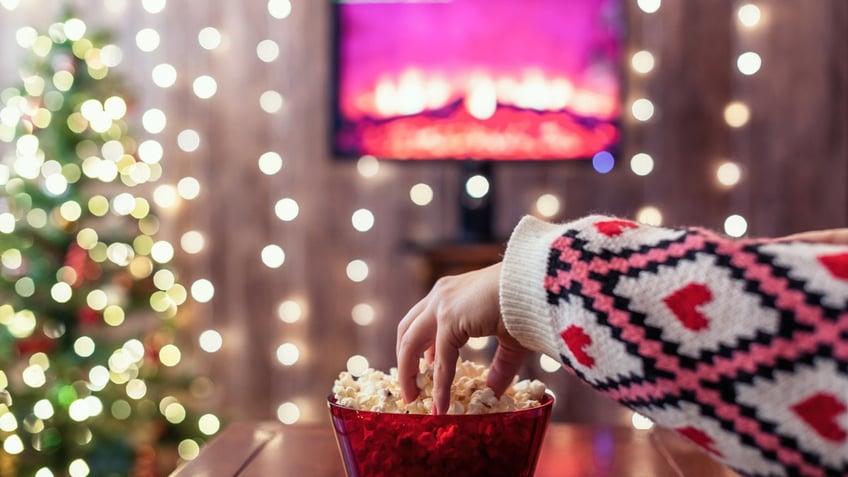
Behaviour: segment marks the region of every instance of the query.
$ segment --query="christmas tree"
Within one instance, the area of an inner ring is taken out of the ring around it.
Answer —
[[[0,476],[165,476],[180,460],[194,457],[206,436],[216,433],[220,424],[213,414],[193,418],[191,403],[199,385],[181,356],[177,336],[184,319],[180,308],[190,297],[169,264],[175,251],[167,241],[156,239],[159,223],[144,193],[161,177],[162,147],[154,141],[139,142],[129,133],[132,102],[124,92],[124,84],[109,71],[120,62],[121,50],[102,35],[86,35],[86,23],[69,15],[43,33],[27,27],[18,32],[19,43],[31,51],[32,60],[20,69],[21,85],[0,91],[0,306]]]

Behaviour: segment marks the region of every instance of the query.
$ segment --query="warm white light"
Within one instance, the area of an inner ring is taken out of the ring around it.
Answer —
[[[205,246],[205,238],[201,232],[192,230],[193,231],[188,231],[181,236],[180,243],[182,249],[189,254],[196,254],[201,252]]]
[[[5,438],[3,442],[3,447],[4,451],[10,455],[16,455],[22,453],[24,449],[23,442],[17,434],[13,434]]]
[[[38,32],[34,27],[24,26],[26,27],[19,28],[16,32],[16,40],[19,46],[25,49],[29,49],[33,47],[39,36]],[[12,0],[0,0],[1,1],[5,1],[7,2]]]
[[[285,221],[292,221],[299,215],[299,205],[294,199],[288,198],[284,198],[275,203],[275,213],[280,220]]]
[[[539,362],[541,369],[547,372],[552,373],[562,369],[562,363],[544,354],[541,354]]]
[[[757,26],[761,19],[761,11],[758,6],[750,3],[748,3],[741,6],[738,11],[737,14],[740,23],[749,28]]]
[[[51,402],[46,399],[42,399],[33,404],[33,414],[38,418],[44,420],[50,419],[54,414],[54,409]]]
[[[222,335],[218,331],[210,329],[211,330],[206,330],[199,335],[198,341],[201,349],[209,353],[214,353],[222,349],[223,341]]]
[[[198,41],[201,47],[207,50],[213,50],[221,46],[222,38],[220,31],[213,27],[204,27],[198,34]]]
[[[364,356],[358,355],[352,355],[347,361],[346,365],[347,369],[353,376],[358,377],[364,374],[368,370],[370,366],[368,360]]]
[[[156,164],[160,162],[164,154],[164,150],[162,146],[158,141],[152,140],[146,140],[141,143],[138,148],[138,154],[140,159],[147,164]]]
[[[289,16],[292,8],[290,0],[269,0],[268,5],[268,10],[270,15],[275,18],[279,19],[283,19]]]
[[[157,134],[162,132],[165,128],[167,123],[167,119],[165,114],[162,110],[154,108],[145,112],[142,117],[142,125],[146,131],[152,134]]]
[[[275,60],[279,55],[280,50],[278,44],[272,40],[267,39],[259,42],[256,49],[257,55],[260,60],[264,62],[269,63]]]
[[[631,169],[636,175],[645,176],[651,173],[654,167],[654,160],[648,153],[636,153],[631,159],[630,163]]]
[[[746,104],[738,101],[729,103],[725,108],[724,113],[724,118],[727,124],[732,127],[737,128],[741,127],[747,124],[750,119],[750,110]]]
[[[177,71],[172,65],[164,63],[154,67],[152,71],[152,79],[155,85],[161,88],[167,88],[172,86],[176,83],[177,77]]]
[[[735,214],[726,218],[724,225],[724,229],[726,234],[732,237],[742,237],[747,231],[747,227],[748,227],[746,219],[740,215]]]
[[[177,137],[177,142],[180,149],[186,152],[192,152],[198,149],[200,145],[200,137],[197,131],[191,129],[187,129],[180,132]]]
[[[291,366],[295,364],[299,359],[300,355],[300,351],[297,346],[292,343],[284,343],[277,348],[276,355],[278,361],[282,364],[286,366]]]
[[[155,261],[162,264],[170,262],[173,258],[174,254],[174,250],[172,245],[166,241],[156,241],[151,248],[150,257]]]
[[[158,32],[151,28],[146,28],[139,31],[136,35],[136,45],[141,51],[148,52],[156,51],[160,44],[160,37]]]
[[[433,199],[434,195],[433,190],[428,184],[422,183],[418,183],[411,187],[409,194],[413,203],[419,206],[427,206]]]
[[[71,286],[67,283],[63,282],[58,282],[51,287],[51,298],[58,303],[67,303],[71,299],[72,295],[72,290]]]
[[[168,344],[160,348],[158,355],[160,362],[167,367],[171,367],[176,366],[180,362],[181,358],[181,352],[178,347],[172,344]]]
[[[654,13],[660,9],[661,5],[661,0],[637,0],[638,7],[644,12],[649,14]]]
[[[203,434],[208,435],[213,435],[217,433],[220,429],[221,424],[217,416],[210,414],[205,414],[198,419],[198,428]]]
[[[100,58],[104,66],[111,68],[118,66],[123,60],[123,52],[119,46],[111,44],[103,47],[100,53]]]
[[[469,338],[466,344],[470,349],[477,350],[483,350],[488,346],[490,339],[489,337],[473,337]]]
[[[638,430],[647,430],[651,429],[654,425],[653,421],[646,417],[638,413],[634,412],[631,418],[631,422],[633,427]]]
[[[295,323],[301,319],[303,312],[301,305],[297,302],[293,300],[288,300],[281,303],[278,307],[278,316],[281,321],[288,323]]]
[[[369,155],[363,155],[357,162],[357,169],[359,173],[362,177],[369,178],[375,177],[378,173],[380,168],[379,160],[373,156]]]
[[[351,319],[358,325],[363,326],[367,326],[374,322],[376,314],[374,308],[370,304],[364,303],[359,303],[352,308],[351,313]]]
[[[73,41],[77,41],[81,39],[84,35],[86,31],[86,27],[85,23],[81,20],[77,18],[72,18],[65,21],[64,26],[64,32],[68,39]]]
[[[270,90],[262,93],[260,97],[260,106],[263,111],[270,114],[274,114],[280,111],[284,104],[284,99],[280,93],[276,91]]]
[[[178,453],[181,459],[188,461],[194,460],[198,456],[200,451],[200,447],[198,443],[191,439],[185,439],[178,444]]]
[[[749,51],[741,54],[737,59],[737,67],[740,72],[745,75],[752,75],[758,72],[762,65],[762,59],[758,53]]]
[[[735,163],[727,161],[721,164],[716,171],[716,176],[719,183],[725,186],[730,187],[734,186],[739,183],[741,176],[741,168]]]
[[[166,208],[173,207],[177,202],[178,198],[177,189],[173,186],[163,184],[154,189],[153,196],[153,200],[159,207]]]
[[[16,10],[20,3],[20,0],[0,0],[0,6],[2,6],[7,9],[7,10],[12,11]]]
[[[207,75],[203,75],[196,78],[193,83],[193,91],[196,96],[201,99],[208,99],[214,96],[217,91],[217,83],[215,79]]]
[[[356,230],[361,232],[365,232],[369,230],[373,227],[375,219],[373,214],[370,210],[366,209],[357,209],[352,215],[352,225]]]
[[[163,11],[166,5],[166,0],[142,0],[142,5],[145,10],[150,13],[155,14]]]
[[[296,423],[300,418],[300,411],[299,407],[295,404],[291,402],[285,402],[280,405],[277,410],[277,416],[281,423],[288,425]]]
[[[183,199],[192,200],[198,197],[200,193],[200,183],[195,177],[185,177],[178,181],[177,188],[177,192]]]
[[[540,215],[547,218],[550,218],[556,215],[560,209],[560,202],[559,198],[552,194],[542,194],[536,201],[536,208]]]
[[[638,210],[636,216],[636,221],[647,225],[658,226],[662,226],[663,218],[660,210],[655,207],[651,206],[645,206]]]
[[[356,259],[349,262],[346,268],[346,272],[347,276],[351,281],[356,282],[362,282],[367,278],[369,273],[369,269],[367,263],[362,260]]]
[[[488,179],[482,175],[474,175],[467,180],[465,186],[466,193],[471,197],[477,199],[485,197],[488,193],[490,189],[490,185]]]
[[[279,246],[275,244],[269,244],[264,247],[261,252],[261,261],[268,267],[274,269],[281,267],[284,263],[286,255],[283,249]]]
[[[649,99],[645,98],[639,98],[633,102],[631,106],[631,110],[633,117],[639,121],[647,121],[651,119],[654,113],[654,105]]]
[[[214,296],[214,285],[207,279],[198,279],[191,285],[191,294],[194,300],[200,303],[208,303]]]
[[[262,173],[268,175],[273,175],[277,173],[281,170],[283,163],[281,156],[275,152],[265,152],[260,157],[258,161],[259,168]]]
[[[646,74],[653,70],[655,66],[655,59],[652,53],[646,50],[642,50],[633,54],[631,61],[632,68],[637,72],[642,74]]]
[[[34,388],[38,388],[46,384],[46,377],[43,368],[37,365],[30,365],[22,371],[21,375],[24,382],[27,386]]]

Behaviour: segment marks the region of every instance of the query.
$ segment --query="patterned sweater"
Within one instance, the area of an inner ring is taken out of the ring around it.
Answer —
[[[732,240],[703,229],[653,227],[611,217],[591,216],[557,226],[526,216],[513,231],[503,262],[500,297],[505,326],[523,346],[561,360],[567,369],[599,391],[691,440],[712,456],[742,474],[752,476],[848,476],[848,246],[760,240]]]

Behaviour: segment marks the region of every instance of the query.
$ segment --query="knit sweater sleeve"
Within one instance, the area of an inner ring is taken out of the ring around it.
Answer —
[[[612,217],[594,215],[564,224],[551,224],[526,216],[514,230],[504,257],[500,288],[501,309],[507,329],[524,346],[560,360],[567,369],[599,391],[693,441],[711,455],[744,475],[848,475],[848,246],[761,240],[735,240],[701,229],[652,227]]]

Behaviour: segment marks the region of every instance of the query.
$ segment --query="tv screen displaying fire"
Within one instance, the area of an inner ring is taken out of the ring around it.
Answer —
[[[621,61],[624,23],[620,0],[344,0],[334,2],[333,148],[336,155],[348,158],[369,154],[382,159],[430,160],[438,159],[517,160],[558,160],[591,158],[594,154],[614,148],[620,139],[621,83]]]

